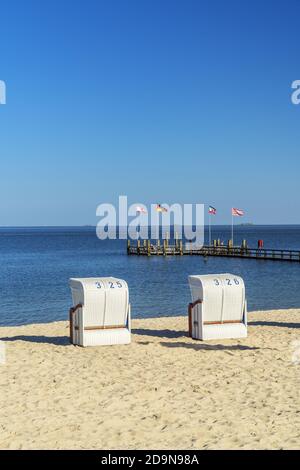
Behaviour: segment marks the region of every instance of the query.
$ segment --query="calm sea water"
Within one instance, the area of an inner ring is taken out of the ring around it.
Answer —
[[[126,252],[126,240],[102,241],[97,239],[94,227],[82,227],[78,228],[0,228],[0,274],[1,298],[0,325],[14,325],[67,319],[71,298],[68,282],[70,277],[111,276],[123,278],[129,283],[133,317],[149,317],[185,314],[190,297],[187,279],[189,274],[197,274],[229,272],[242,276],[246,284],[249,310],[287,308],[300,307],[300,263],[247,260],[243,259],[209,258],[205,260],[201,257],[127,257]],[[237,226],[235,230],[235,241],[240,243],[244,239],[248,239],[248,245],[256,248],[258,239],[264,239],[266,248],[300,249],[300,226]],[[220,238],[225,241],[230,237],[230,227],[213,227],[213,238]]]

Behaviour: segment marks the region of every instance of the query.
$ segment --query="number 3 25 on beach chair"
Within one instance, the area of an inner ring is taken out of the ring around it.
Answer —
[[[219,339],[242,338],[247,337],[247,304],[245,296],[245,286],[242,278],[231,274],[215,274],[211,275],[197,275],[189,276],[189,283],[193,302],[189,304],[189,333],[192,338],[202,340]]]
[[[129,293],[127,283],[123,280],[109,277],[107,278],[74,278],[70,279],[70,284],[74,306],[70,310],[70,340],[74,345],[87,346],[122,344],[129,344],[131,340],[130,321],[130,314]]]

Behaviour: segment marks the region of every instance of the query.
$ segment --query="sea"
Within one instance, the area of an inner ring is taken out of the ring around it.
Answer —
[[[70,277],[93,277],[112,276],[124,279],[128,282],[133,318],[141,318],[183,315],[187,313],[187,306],[190,301],[188,278],[189,274],[231,273],[242,276],[245,282],[249,311],[279,309],[300,308],[300,263],[260,260],[193,256],[147,257],[128,256],[126,252],[127,240],[98,240],[95,227],[20,227],[16,228],[2,227],[0,231],[0,277],[1,297],[0,326],[48,322],[68,319],[68,309],[72,304],[69,282]],[[249,247],[257,247],[257,239],[263,239],[265,248],[284,249],[300,249],[300,226],[241,226],[235,226],[235,244],[239,244],[246,238]],[[231,236],[231,226],[213,226],[212,231],[212,238],[226,242]],[[204,241],[208,242],[208,233],[206,229]]]

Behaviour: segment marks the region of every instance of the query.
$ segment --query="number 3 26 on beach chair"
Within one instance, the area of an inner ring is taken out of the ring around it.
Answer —
[[[189,304],[189,333],[192,338],[202,340],[219,339],[242,338],[247,337],[247,304],[245,296],[245,286],[242,278],[231,274],[215,274],[211,275],[197,275],[189,276],[189,283],[193,302]]]
[[[74,278],[70,279],[70,284],[74,306],[70,310],[70,340],[74,345],[87,346],[122,344],[129,344],[131,340],[130,321],[130,314],[129,293],[127,283],[123,280],[109,277],[107,278]]]

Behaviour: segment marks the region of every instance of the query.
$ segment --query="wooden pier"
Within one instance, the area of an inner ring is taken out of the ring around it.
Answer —
[[[295,262],[300,262],[300,250],[289,250],[257,248],[248,248],[245,242],[243,242],[242,246],[230,246],[230,242],[225,246],[219,246],[215,245],[209,246],[205,245],[199,249],[190,247],[188,243],[184,245],[181,240],[175,240],[174,244],[169,244],[169,240],[158,241],[154,246],[149,240],[137,241],[134,245],[128,239],[127,246],[127,255],[148,256],[185,256],[183,255],[210,257],[208,256],[221,257],[240,258],[262,260],[284,261]]]

